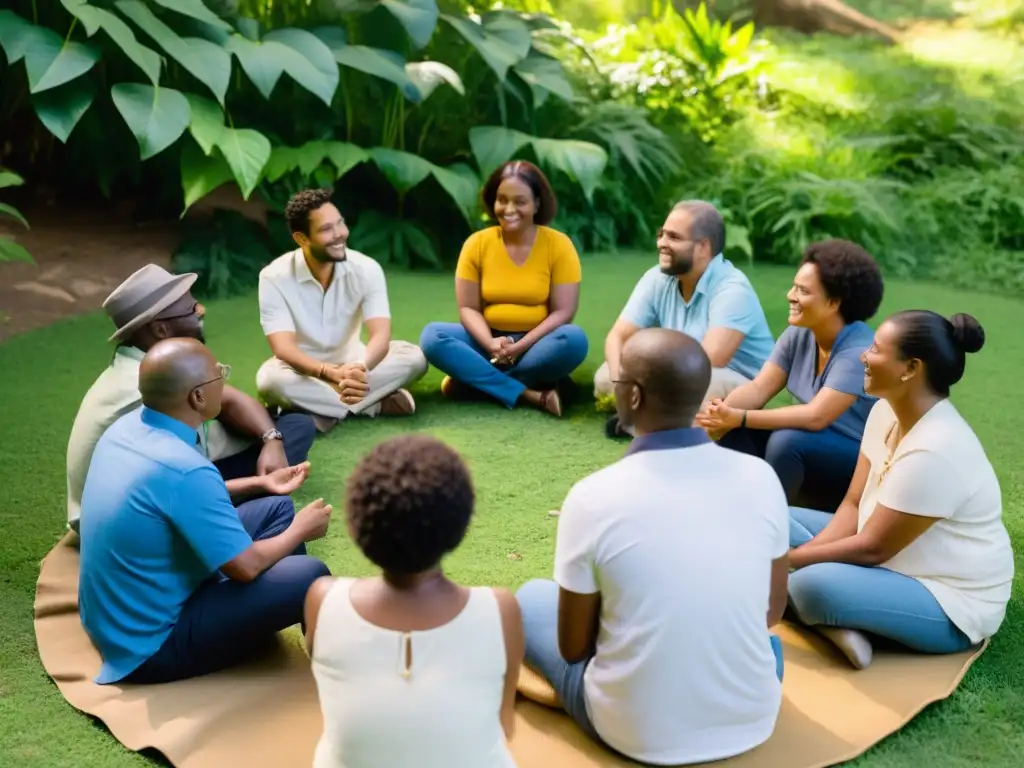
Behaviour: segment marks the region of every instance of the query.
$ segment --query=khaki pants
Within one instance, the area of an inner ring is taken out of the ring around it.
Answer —
[[[750,382],[749,379],[729,368],[713,368],[709,387],[705,395],[705,404],[710,400],[716,398],[725,398],[730,392],[739,387]],[[612,394],[613,386],[607,363],[602,363],[594,378],[594,394],[596,398]]]
[[[428,368],[426,358],[418,346],[405,341],[391,341],[387,356],[368,374],[369,392],[361,402],[351,407],[342,404],[338,392],[327,383],[299,373],[275,357],[267,360],[256,374],[256,384],[260,395],[268,405],[301,409],[320,416],[343,419],[350,414],[376,416],[380,410],[379,402],[399,389],[410,385],[424,376]]]

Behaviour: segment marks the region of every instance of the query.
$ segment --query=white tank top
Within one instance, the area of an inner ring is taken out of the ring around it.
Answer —
[[[466,606],[452,621],[434,629],[407,633],[378,627],[360,616],[351,605],[350,590],[356,579],[341,578],[330,588],[320,608],[313,645],[312,666],[325,726],[314,756],[313,768],[516,768],[499,721],[507,661],[500,610],[492,588],[473,588]],[[411,646],[411,665],[406,666],[406,642]]]

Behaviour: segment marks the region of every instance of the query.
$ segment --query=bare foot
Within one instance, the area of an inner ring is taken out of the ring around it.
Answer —
[[[380,401],[380,415],[385,416],[409,415],[415,412],[416,407],[414,398],[406,389],[400,389]]]
[[[816,630],[831,641],[846,657],[854,668],[861,670],[870,665],[873,657],[873,650],[871,642],[865,634],[857,630],[817,626]]]

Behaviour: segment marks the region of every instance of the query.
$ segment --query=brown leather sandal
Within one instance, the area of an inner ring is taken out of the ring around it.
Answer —
[[[551,414],[557,417],[562,417],[562,406],[561,399],[556,388],[542,392],[540,400],[540,407]]]

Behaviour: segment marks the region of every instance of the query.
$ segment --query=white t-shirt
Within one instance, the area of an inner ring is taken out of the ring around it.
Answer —
[[[772,561],[789,552],[789,515],[785,494],[775,473],[765,461],[717,446],[698,430],[678,430],[644,436],[635,440],[625,458],[575,484],[561,507],[553,576],[561,587],[583,595],[600,591],[602,600],[596,654],[585,671],[584,686],[588,715],[601,738],[621,753],[646,763],[672,765],[717,760],[743,753],[766,741],[774,729],[782,698],[767,626]]]
[[[859,507],[858,531],[862,529],[878,504],[906,514],[940,518],[921,536],[883,565],[889,569],[916,579],[931,592],[951,621],[975,643],[994,635],[1004,619],[1014,573],[1014,561],[1010,540],[1002,519],[1001,493],[998,480],[978,438],[950,401],[946,399],[933,406],[901,440],[883,477],[879,479],[890,452],[885,439],[897,420],[887,400],[878,400],[867,420],[861,450],[872,466]]]
[[[335,363],[353,362],[362,359],[365,349],[360,337],[362,323],[367,319],[391,318],[385,276],[380,264],[363,253],[348,249],[345,260],[335,263],[333,279],[325,290],[311,273],[300,248],[279,257],[262,269],[259,278],[260,321],[265,335],[280,332],[295,332],[299,349],[316,360]]]

